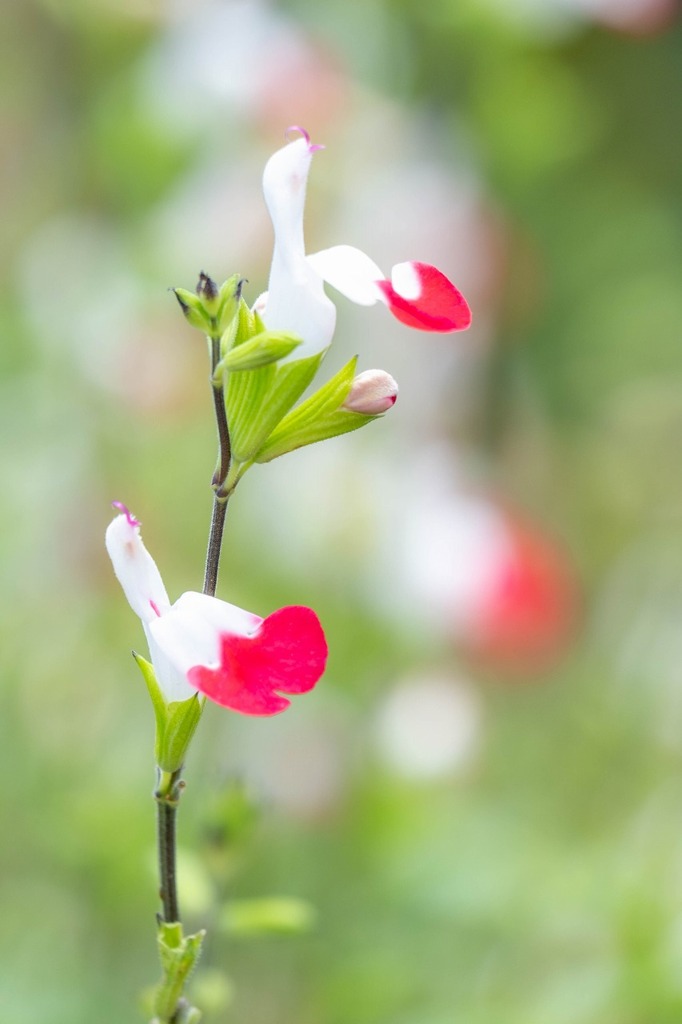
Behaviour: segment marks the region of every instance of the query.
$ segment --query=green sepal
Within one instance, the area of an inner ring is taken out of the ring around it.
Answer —
[[[172,289],[188,322],[211,337],[216,337],[228,331],[232,322],[237,318],[240,302],[243,279],[237,274],[232,275],[219,288],[208,275],[201,273],[195,294],[182,288]]]
[[[288,355],[302,343],[302,339],[283,332],[276,332],[264,331],[244,342],[232,347],[217,368],[216,373],[221,370],[234,371],[250,370],[265,366],[277,361]]]
[[[270,364],[245,373],[231,373],[226,376],[225,387],[225,398],[233,458],[238,463],[247,463],[261,447],[278,424],[312,381],[323,358],[324,352],[278,365]]]
[[[218,333],[223,334],[237,318],[241,302],[241,292],[244,279],[238,274],[234,274],[221,285],[218,292],[216,311],[214,317]]]
[[[315,908],[306,901],[294,898],[282,897],[268,897],[265,898],[232,900],[222,906],[218,921],[218,927],[222,932],[234,935],[252,936],[263,934],[302,934],[310,931],[316,924],[317,916]]]
[[[158,927],[157,942],[163,977],[155,993],[154,1004],[155,1020],[160,1022],[181,1021],[185,1024],[196,1024],[200,1019],[200,1011],[185,1004],[178,1009],[178,1005],[185,985],[200,956],[205,930],[185,936],[180,922],[168,922],[160,921]]]
[[[205,334],[211,331],[211,321],[210,317],[206,312],[201,299],[195,294],[185,289],[179,288],[175,288],[173,291],[189,324],[193,327],[202,330]]]
[[[232,349],[238,347],[249,341],[254,337],[265,332],[266,328],[258,314],[254,313],[249,307],[243,298],[240,298],[235,314],[222,334],[220,346],[221,361]]]
[[[141,671],[152,701],[156,723],[155,754],[156,763],[161,770],[170,774],[178,771],[183,765],[187,749],[203,712],[205,699],[196,694],[184,701],[166,703],[165,699],[156,679],[153,665],[133,651],[134,657]]]
[[[356,413],[341,408],[351,389],[354,380],[357,357],[353,357],[341,370],[316,392],[285,416],[253,457],[254,462],[265,463],[298,448],[356,430],[379,417]]]

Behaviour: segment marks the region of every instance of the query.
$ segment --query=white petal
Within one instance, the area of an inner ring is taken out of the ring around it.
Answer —
[[[289,256],[304,254],[303,219],[307,181],[313,154],[306,138],[301,138],[284,146],[269,159],[264,170],[263,179],[263,190],[265,199],[273,224],[276,243],[286,250]]]
[[[156,565],[141,540],[139,526],[131,515],[121,514],[113,520],[106,531],[105,542],[116,575],[132,608],[145,624],[168,611],[170,604],[166,590]]]
[[[186,672],[195,665],[217,666],[220,662],[220,634],[251,635],[263,621],[260,617],[231,604],[200,593],[189,592],[182,595],[165,615],[149,623],[147,629],[151,653],[159,684],[167,700],[184,700],[195,691],[186,680]],[[184,692],[184,696],[174,695]]]
[[[297,359],[325,350],[332,340],[336,317],[335,307],[325,294],[322,281],[305,260],[303,221],[306,186],[313,150],[306,138],[301,138],[277,151],[267,163],[263,178],[263,190],[274,228],[275,242],[267,295],[259,298],[259,310],[268,329],[291,332],[303,338],[303,344],[288,358]]]
[[[422,282],[413,262],[408,261],[396,265],[392,268],[391,277],[391,283],[396,293],[403,298],[410,301],[418,300],[422,293]]]
[[[308,263],[321,278],[352,301],[360,305],[370,306],[383,299],[383,294],[375,283],[384,279],[382,271],[365,253],[354,247],[346,245],[339,245],[308,256]]]

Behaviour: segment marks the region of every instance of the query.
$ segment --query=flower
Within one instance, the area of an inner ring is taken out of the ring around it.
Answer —
[[[290,606],[279,609],[264,619],[229,603],[201,593],[187,592],[171,605],[157,566],[142,542],[139,522],[121,503],[113,505],[120,510],[106,531],[106,546],[117,577],[131,606],[143,623],[158,684],[167,703],[187,700],[198,691],[220,705],[245,714],[260,716],[274,715],[288,707],[290,702],[282,693],[293,695],[306,692],[313,688],[325,670],[327,646],[319,620],[311,608]]]
[[[285,331],[299,335],[304,341],[292,358],[298,359],[322,351],[332,342],[337,310],[322,287],[325,281],[358,305],[372,305],[379,301],[384,302],[395,317],[405,325],[428,331],[447,332],[466,329],[471,324],[471,313],[465,299],[444,274],[431,265],[414,261],[394,265],[389,280],[365,253],[349,245],[339,245],[306,257],[304,244],[303,221],[306,185],[313,154],[323,147],[312,144],[306,131],[295,126],[288,131],[299,131],[302,137],[288,143],[271,157],[264,170],[263,191],[274,227],[275,241],[268,291],[258,298],[254,307],[262,317],[268,329]]]

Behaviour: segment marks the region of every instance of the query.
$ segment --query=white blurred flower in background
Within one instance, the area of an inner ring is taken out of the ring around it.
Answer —
[[[472,764],[479,750],[481,740],[483,711],[482,702],[475,688],[463,678],[446,670],[441,672],[426,670],[399,680],[386,696],[379,710],[376,725],[376,735],[379,752],[389,767],[399,774],[409,778],[429,780],[455,772],[461,772]]]

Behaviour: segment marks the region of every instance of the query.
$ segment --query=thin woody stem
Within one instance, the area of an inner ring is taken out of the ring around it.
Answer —
[[[227,508],[227,498],[220,498],[216,495],[214,499],[213,509],[206,560],[203,593],[211,596],[215,596],[217,584],[220,554]]]
[[[227,479],[231,463],[231,444],[225,406],[223,382],[215,380],[215,372],[220,356],[220,338],[214,335],[211,339],[211,376],[219,446],[218,466],[213,479],[215,495],[208,544],[205,569],[203,592],[215,597],[228,497],[220,495],[220,489]]]
[[[165,922],[180,922],[180,911],[177,889],[176,840],[177,806],[183,786],[180,769],[174,773],[160,772],[155,797],[157,804],[157,824],[160,883],[160,895],[162,903],[162,917]],[[219,445],[218,467],[213,480],[217,493],[226,479],[231,464],[231,446],[224,401],[224,389],[221,381],[217,384],[214,377],[220,354],[220,338],[214,335],[211,339],[211,375]],[[208,544],[203,592],[215,597],[219,563],[228,499],[215,494]]]
[[[183,786],[180,778],[181,769],[173,773],[159,771],[158,785],[154,795],[157,803],[158,850],[160,879],[160,896],[162,903],[162,916],[164,921],[168,923],[180,921],[180,913],[177,886],[176,859],[176,830],[177,808],[181,790]]]

